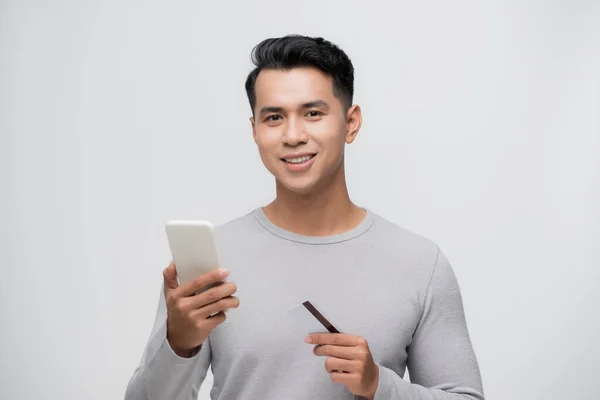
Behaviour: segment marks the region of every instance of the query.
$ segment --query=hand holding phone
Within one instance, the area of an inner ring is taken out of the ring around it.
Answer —
[[[232,296],[237,290],[235,283],[230,282],[214,285],[227,277],[228,272],[220,269],[207,272],[192,280],[180,286],[178,282],[175,263],[171,263],[164,271],[164,287],[167,312],[167,338],[171,347],[175,353],[181,357],[191,357],[208,336],[212,330],[226,320],[225,310],[239,307],[239,298]],[[198,293],[203,287],[214,286],[209,289]]]
[[[239,307],[239,299],[233,296],[237,289],[235,283],[222,281],[228,276],[228,272],[220,268],[219,259],[216,249],[212,224],[206,221],[169,221],[166,225],[167,236],[174,261],[164,270],[164,286],[167,311],[167,338],[174,352],[182,357],[191,357],[213,329],[226,319],[225,310]]]

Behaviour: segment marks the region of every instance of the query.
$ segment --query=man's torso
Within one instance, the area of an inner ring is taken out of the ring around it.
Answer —
[[[260,211],[256,211],[217,228],[217,242],[222,266],[230,270],[229,280],[236,283],[241,307],[228,313],[227,320],[213,331],[209,338],[214,383],[212,396],[222,398],[252,398],[256,396],[268,398],[310,398],[311,394],[318,394],[319,398],[343,399],[353,397],[346,387],[332,382],[324,366],[325,358],[314,356],[311,346],[302,340],[308,332],[301,332],[287,317],[287,310],[308,299],[314,299],[345,333],[361,336],[367,340],[375,361],[403,376],[406,364],[408,347],[422,315],[422,303],[439,248],[431,241],[407,231],[370,212],[361,225],[351,232],[337,237],[309,238],[284,232],[270,223]]]

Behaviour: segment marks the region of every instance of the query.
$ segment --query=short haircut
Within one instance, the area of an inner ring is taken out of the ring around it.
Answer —
[[[249,74],[246,80],[245,86],[253,116],[256,103],[255,83],[260,71],[264,69],[287,70],[305,67],[314,67],[332,77],[334,94],[341,102],[346,111],[352,105],[354,88],[354,69],[351,61],[345,52],[334,44],[320,37],[311,37],[299,35],[288,35],[283,37],[265,39],[252,49],[251,59],[255,67]]]

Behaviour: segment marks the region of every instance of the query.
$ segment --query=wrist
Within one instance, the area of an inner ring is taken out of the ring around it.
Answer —
[[[171,347],[174,353],[180,357],[183,358],[191,358],[195,353],[195,349],[188,350]]]
[[[374,382],[371,388],[371,389],[366,397],[369,400],[374,400],[377,390],[379,382],[379,367],[375,362],[375,377]]]
[[[190,349],[178,347],[172,343],[167,339],[167,341],[172,351],[178,356],[182,358],[190,358],[197,354],[201,347],[201,345],[195,348]]]

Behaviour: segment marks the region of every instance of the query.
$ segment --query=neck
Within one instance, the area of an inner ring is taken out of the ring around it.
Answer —
[[[306,236],[327,236],[339,234],[349,230],[359,225],[366,215],[365,211],[354,204],[350,200],[346,184],[343,162],[332,179],[322,188],[316,189],[314,193],[302,195],[291,191],[277,181],[276,198],[272,203],[263,208],[265,215],[276,225],[286,230]]]

